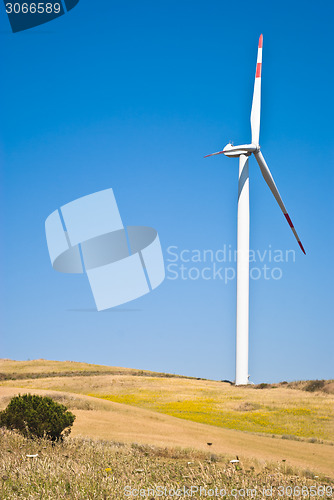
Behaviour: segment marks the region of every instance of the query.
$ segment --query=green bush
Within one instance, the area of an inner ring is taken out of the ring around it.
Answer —
[[[62,440],[63,436],[70,433],[75,417],[64,405],[55,402],[51,398],[28,394],[24,394],[12,398],[7,408],[0,413],[0,427],[5,427],[12,430],[16,429],[24,435],[28,437],[47,437],[53,441]]]

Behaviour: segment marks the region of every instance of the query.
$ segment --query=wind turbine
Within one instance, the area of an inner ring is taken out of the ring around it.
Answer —
[[[302,251],[306,253],[290,218],[268,167],[260,150],[259,140],[260,126],[261,91],[262,50],[263,44],[263,35],[261,34],[259,41],[252,107],[251,112],[251,123],[252,143],[235,146],[230,143],[221,151],[205,156],[206,157],[222,154],[228,157],[239,158],[238,208],[237,227],[237,311],[236,334],[236,385],[247,385],[249,380],[248,369],[249,323],[249,229],[250,225],[249,214],[249,172],[248,159],[253,153],[257,161],[265,181],[270,189],[283,213]]]

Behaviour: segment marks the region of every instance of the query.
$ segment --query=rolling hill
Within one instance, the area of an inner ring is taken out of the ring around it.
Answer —
[[[334,397],[332,391],[333,380],[310,387],[310,381],[274,386],[258,386],[236,387],[227,383],[161,374],[145,371],[80,363],[39,360],[29,361],[0,360],[0,410],[5,406],[14,394],[29,392],[50,395],[70,408],[77,416],[71,436],[77,436],[163,447],[190,448],[204,452],[209,450],[208,443],[212,443],[209,451],[233,458],[237,455],[249,460],[254,459],[264,462],[279,462],[324,474],[330,477],[334,477]]]

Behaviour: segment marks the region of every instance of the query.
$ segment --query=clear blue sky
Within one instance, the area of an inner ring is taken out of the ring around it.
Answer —
[[[51,267],[44,234],[44,220],[56,208],[79,197],[109,187],[113,188],[125,225],[150,225],[158,230],[166,260],[169,246],[177,246],[179,250],[236,248],[237,183],[238,162],[221,156],[203,159],[204,155],[221,149],[229,141],[250,142],[250,114],[258,38],[263,32],[262,113],[260,145],[308,255],[302,254],[254,159],[250,159],[251,247],[263,253],[267,249],[295,250],[297,259],[281,264],[282,279],[251,280],[250,349],[250,375],[254,382],[333,377],[333,111],[333,2],[203,1],[81,1],[70,13],[41,27],[12,35],[4,10],[0,5],[1,71],[0,148],[1,178],[1,267],[2,297],[0,357],[19,359],[40,358],[81,361],[169,372],[218,379],[234,379],[236,280],[167,280],[154,292],[114,310],[97,313],[86,277],[56,273]]]

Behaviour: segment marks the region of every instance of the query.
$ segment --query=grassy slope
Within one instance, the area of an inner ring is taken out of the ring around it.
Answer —
[[[237,387],[221,382],[181,378],[156,377],[152,372],[147,373],[139,372],[140,378],[127,369],[109,367],[110,374],[105,374],[108,367],[104,367],[66,362],[48,362],[39,360],[31,362],[0,362],[0,371],[12,376],[16,373],[39,371],[39,379],[11,380],[3,381],[2,385],[26,388],[50,389],[94,396],[112,401],[140,407],[185,419],[226,428],[252,432],[290,436],[298,438],[329,441],[334,443],[334,395],[323,392],[308,392],[283,386],[273,388],[257,389],[251,386],[245,387]],[[90,377],[77,375],[79,366],[87,373],[94,375]],[[73,368],[71,377],[56,376],[57,371],[62,374],[69,372]],[[44,372],[54,376],[42,378]]]
[[[275,439],[265,436],[261,436],[180,419],[140,408],[85,396],[79,396],[74,394],[31,389],[27,390],[41,395],[46,395],[66,404],[77,416],[71,435],[75,437],[84,436],[94,438],[131,443],[151,444],[162,447],[170,447],[191,448],[204,451],[209,449],[207,442],[213,443],[210,449],[214,453],[223,453],[233,460],[236,455],[249,459],[254,458],[264,461],[279,461],[286,460],[287,464],[320,472],[332,477],[334,458],[334,446],[315,444],[290,440]],[[0,408],[5,407],[11,397],[21,390],[9,387],[1,387]]]
[[[68,406],[79,406],[75,412],[78,416],[73,433],[107,439],[186,447],[205,449],[207,442],[214,442],[214,450],[249,457],[254,456],[268,460],[287,459],[289,463],[303,467],[310,466],[327,474],[334,470],[334,446],[330,446],[263,437],[252,434],[237,432],[233,429],[274,434],[287,434],[333,440],[333,395],[321,393],[308,393],[303,391],[283,388],[257,390],[253,388],[239,388],[218,382],[189,379],[165,378],[149,376],[131,377],[124,368],[124,375],[104,375],[43,378],[31,380],[17,380],[1,382],[0,394],[6,391],[7,397],[20,391],[14,387],[63,391],[70,393],[99,395],[109,400],[79,397],[68,394],[60,395]],[[39,361],[39,369],[55,371],[54,362]],[[34,363],[30,362],[23,367],[29,374]],[[62,373],[68,369],[58,362],[56,368]],[[90,369],[92,373],[98,372],[96,365],[90,365]],[[15,371],[18,362],[11,362],[11,370]],[[179,417],[185,420],[175,419],[161,413]],[[104,374],[107,367],[102,367]]]
[[[140,370],[118,367],[90,364],[81,362],[67,361],[64,362],[41,359],[26,361],[18,361],[7,359],[0,359],[0,380],[16,380],[28,378],[41,378],[58,376],[65,377],[78,375],[83,376],[88,376],[100,374],[114,374],[142,376],[154,376],[173,377],[176,375],[161,373],[157,373],[146,370]]]

